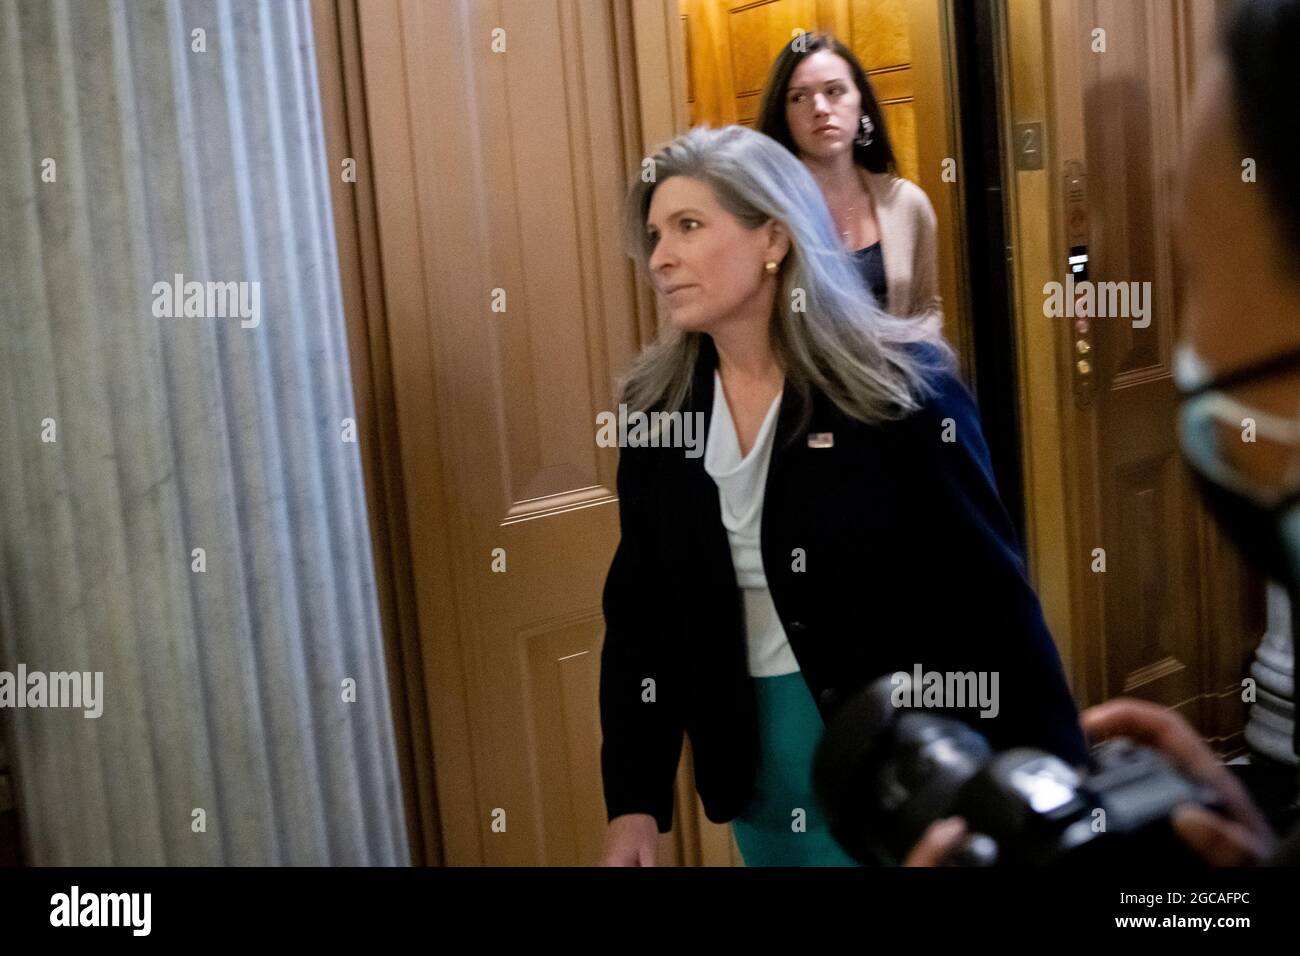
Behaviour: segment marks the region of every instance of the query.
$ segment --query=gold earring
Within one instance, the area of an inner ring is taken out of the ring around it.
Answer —
[[[765,264],[765,272],[770,275],[775,275],[778,269],[778,264],[774,261],[767,261]]]

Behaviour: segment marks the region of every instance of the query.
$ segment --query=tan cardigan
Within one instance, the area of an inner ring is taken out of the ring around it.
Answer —
[[[919,186],[898,176],[859,170],[872,199],[879,229],[887,286],[887,311],[902,316],[932,313],[942,316],[942,304],[938,289],[936,224],[937,219],[929,199]]]

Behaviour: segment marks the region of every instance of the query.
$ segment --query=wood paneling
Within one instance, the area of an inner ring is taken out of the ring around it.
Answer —
[[[687,64],[692,92],[690,118],[691,125],[723,126],[736,123],[754,127],[761,94],[773,61],[797,30],[813,30],[825,23],[817,17],[816,0],[680,0],[690,54]]]
[[[1169,230],[1171,181],[1200,43],[1208,39],[1217,6],[1209,0],[1065,0],[1045,6],[1029,1],[1011,3],[1012,123],[1046,121],[1046,170],[1014,172],[1015,265],[1022,311],[1017,324],[1032,370],[1021,408],[1025,421],[1038,582],[1055,633],[1069,635],[1067,660],[1081,705],[1121,694],[1140,696],[1177,708],[1223,751],[1240,750],[1243,716],[1238,684],[1262,631],[1260,590],[1219,538],[1194,493],[1176,447],[1171,359],[1179,321]],[[1089,318],[1090,351],[1081,354],[1073,318],[1044,319],[1042,284],[1066,277],[1065,163],[1080,162],[1085,173],[1088,279],[1094,282],[1148,283],[1149,324],[1133,315]],[[1079,359],[1085,358],[1096,386],[1092,402],[1075,401]],[[1042,533],[1057,514],[1064,516],[1065,533]],[[1094,549],[1105,549],[1105,572],[1094,571]],[[1105,51],[1094,49],[1095,29],[1105,30]]]
[[[392,435],[365,448],[377,551],[385,552],[394,593],[384,619],[395,683],[405,690],[406,789],[414,828],[438,819],[423,859],[452,865],[593,864],[604,840],[605,816],[599,773],[598,675],[603,622],[599,596],[618,535],[614,479],[617,451],[595,446],[595,415],[613,407],[614,380],[657,327],[649,292],[637,281],[622,248],[620,204],[649,139],[665,140],[687,123],[681,21],[675,6],[662,0],[506,0],[489,4],[429,4],[412,0],[325,3],[344,53],[321,69],[343,77],[322,93],[334,111],[331,155],[360,152],[360,182],[334,192],[358,390],[366,393],[376,436]],[[662,839],[661,862],[680,862],[689,826]]]
[[[916,148],[915,182],[926,192],[936,212],[939,284],[945,316],[944,333],[960,357],[968,383],[978,389],[974,366],[973,339],[968,324],[972,320],[967,311],[968,261],[965,216],[962,193],[963,160],[958,128],[961,101],[957,87],[950,0],[908,0],[908,22],[911,30],[909,75],[913,97],[911,114]],[[951,169],[954,175],[945,175],[945,169]]]
[[[851,0],[848,27],[842,39],[857,55],[866,70],[884,112],[897,158],[900,175],[915,182],[919,179],[919,159],[917,146],[909,3],[905,0]]]
[[[763,88],[775,58],[797,30],[825,29],[837,33],[861,60],[884,111],[903,177],[917,181],[919,163],[915,126],[910,24],[907,0],[855,0],[848,4],[818,4],[813,0],[681,0],[691,54],[688,64],[691,74],[691,121],[693,125],[755,124]]]

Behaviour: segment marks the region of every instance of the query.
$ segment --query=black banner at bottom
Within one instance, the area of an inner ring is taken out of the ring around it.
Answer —
[[[408,933],[432,943],[499,939],[514,933],[556,932],[578,936],[606,922],[623,929],[616,938],[671,940],[674,932],[716,927],[727,936],[769,933],[776,922],[811,931],[860,932],[865,941],[896,935],[921,941],[1021,938],[1037,928],[1094,936],[1194,934],[1226,941],[1241,933],[1287,931],[1300,915],[1300,884],[1293,871],[1280,869],[1087,871],[1083,870],[600,868],[549,869],[453,868],[407,869],[118,869],[31,868],[0,870],[0,916],[6,941],[66,936],[85,942],[143,943],[152,940],[216,944],[291,937],[296,943],[388,940],[395,933]]]

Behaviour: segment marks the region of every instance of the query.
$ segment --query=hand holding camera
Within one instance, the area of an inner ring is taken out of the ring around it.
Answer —
[[[1182,718],[1155,705],[1133,700],[1114,700],[1085,714],[1084,729],[1102,742],[1093,749],[1086,772],[1046,752],[1021,747],[994,755],[986,740],[968,725],[939,711],[899,711],[890,700],[900,675],[881,678],[847,704],[827,729],[814,774],[836,838],[860,861],[914,865],[1048,865],[1093,866],[1136,860],[1194,865],[1251,863],[1268,853],[1273,839],[1266,822],[1238,782]]]

